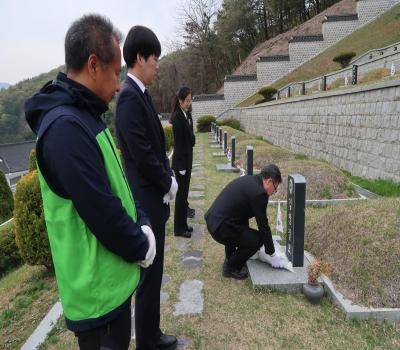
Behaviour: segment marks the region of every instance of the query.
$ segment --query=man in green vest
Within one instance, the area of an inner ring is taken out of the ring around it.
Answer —
[[[111,134],[101,119],[119,86],[119,75],[121,68],[121,54],[119,46],[122,36],[109,20],[99,15],[86,15],[74,22],[68,30],[65,40],[66,75],[60,72],[55,80],[48,83],[36,94],[25,102],[26,120],[37,136],[37,163],[46,223],[59,292],[68,328],[76,334],[80,349],[128,349],[131,336],[131,297],[137,287],[140,276],[139,265],[145,268],[151,265],[155,256],[155,239],[148,219],[135,201],[124,173],[120,159]]]

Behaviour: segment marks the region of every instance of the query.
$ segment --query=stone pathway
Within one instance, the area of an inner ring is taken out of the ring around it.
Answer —
[[[203,286],[203,282],[199,280],[188,280],[183,282],[180,288],[179,297],[180,302],[175,305],[175,310],[173,314],[176,316],[185,315],[198,315],[202,313],[203,309],[203,301],[204,303],[202,292]]]
[[[203,263],[202,252],[198,250],[192,250],[194,251],[189,251],[184,253],[182,258],[181,265],[186,268],[191,268],[202,267]]]
[[[200,272],[203,265],[203,253],[199,248],[204,237],[205,225],[201,223],[204,217],[204,205],[205,189],[204,156],[203,137],[199,139],[194,152],[195,159],[193,164],[192,179],[192,183],[189,194],[189,198],[190,206],[195,209],[195,217],[191,219],[196,223],[189,223],[193,228],[191,239],[177,239],[175,242],[175,248],[182,252],[180,264],[181,268],[188,269],[196,269]],[[198,279],[187,280],[182,283],[179,289],[179,302],[175,304],[174,316],[195,315],[201,315],[203,308],[203,295],[202,291],[204,283]],[[193,342],[189,339],[181,338],[179,341],[178,349],[186,349],[186,347],[192,346]],[[191,249],[191,244],[196,244],[196,249]]]

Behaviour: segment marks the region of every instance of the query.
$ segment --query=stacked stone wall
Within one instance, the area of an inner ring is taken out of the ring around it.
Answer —
[[[301,42],[289,42],[289,54],[291,61],[293,61],[295,68],[303,64],[327,48],[326,43],[322,40],[323,41]]]
[[[258,90],[259,85],[257,80],[245,80],[241,81],[224,81],[224,95],[226,102],[227,108],[233,107],[246,98],[251,95]]]
[[[384,178],[400,182],[400,81],[390,81],[372,86],[359,87],[338,91],[327,92],[312,96],[298,97],[285,101],[277,101],[257,106],[240,109],[230,109],[223,114],[221,118],[234,117],[240,120],[242,126],[247,132],[258,135],[275,144],[300,154],[323,159],[353,174],[371,179]]]
[[[324,37],[324,41],[327,47],[331,46],[346,36],[357,30],[360,25],[358,19],[353,21],[347,21],[325,22],[322,25],[322,32]]]
[[[357,11],[359,19],[359,26],[365,25],[367,23],[375,19],[383,13],[390,9],[393,6],[399,3],[399,0],[378,0],[380,1],[372,0],[359,0],[357,3]]]
[[[271,84],[282,77],[286,75],[296,68],[295,63],[291,61],[287,61],[265,62],[259,61],[256,63],[257,69],[257,79],[260,86],[263,86]]]
[[[219,115],[228,108],[230,108],[226,105],[226,101],[224,99],[221,99],[217,100],[213,100],[195,101],[192,105],[192,113],[194,124],[196,124],[196,120],[201,116],[206,115],[211,115],[216,117]]]

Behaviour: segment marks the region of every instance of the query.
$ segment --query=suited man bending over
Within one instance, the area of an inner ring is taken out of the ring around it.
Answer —
[[[150,221],[156,240],[156,256],[152,265],[148,268],[142,270],[140,283],[136,293],[135,306],[136,349],[175,349],[177,345],[176,337],[163,334],[160,329],[160,293],[163,270],[165,231],[165,225],[170,213],[169,201],[174,199],[177,189],[177,183],[172,173],[166,153],[164,132],[149,93],[146,89],[154,80],[158,67],[158,58],[161,53],[160,42],[150,29],[140,26],[131,27],[124,44],[123,51],[124,59],[128,68],[128,75],[117,98],[116,105],[116,124],[117,136],[121,150],[129,184],[135,197],[141,204]]]
[[[217,197],[205,215],[208,230],[214,239],[225,246],[225,260],[223,266],[223,276],[238,279],[244,279],[248,276],[247,272],[241,271],[248,259],[264,244],[266,253],[271,255],[271,265],[278,268],[283,267],[284,260],[281,255],[275,254],[275,250],[271,232],[266,214],[269,197],[275,193],[282,180],[279,168],[272,164],[263,168],[259,175],[247,175],[236,179],[229,183]],[[249,219],[256,218],[258,231],[249,227]]]

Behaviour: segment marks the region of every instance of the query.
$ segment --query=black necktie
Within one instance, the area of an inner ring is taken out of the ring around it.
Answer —
[[[145,89],[144,94],[147,101],[149,105],[155,114],[158,115],[158,114],[153,104],[152,99],[147,89]]]

